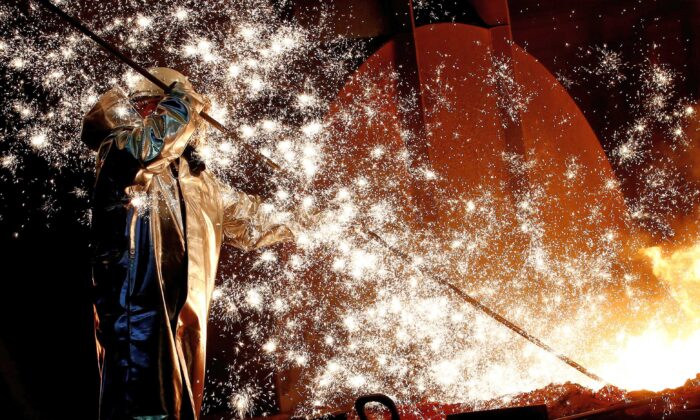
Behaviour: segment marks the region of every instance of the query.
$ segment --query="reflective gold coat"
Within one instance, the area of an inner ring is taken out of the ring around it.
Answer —
[[[215,281],[220,249],[223,242],[247,250],[291,239],[292,232],[261,204],[260,198],[232,190],[218,181],[211,173],[197,166],[193,154],[183,154],[193,133],[201,122],[198,115],[203,101],[199,95],[180,85],[162,99],[152,114],[143,119],[119,90],[113,90],[105,94],[85,117],[81,134],[83,141],[93,149],[98,148],[97,171],[93,203],[94,280],[97,336],[102,376],[100,418],[152,418],[183,419],[198,418],[203,398],[205,368],[207,319]]]

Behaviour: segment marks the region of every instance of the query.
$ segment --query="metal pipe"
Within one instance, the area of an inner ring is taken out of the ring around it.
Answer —
[[[48,0],[38,0],[40,4],[61,18],[76,29],[94,41],[111,54],[123,62],[167,93],[170,87],[153,75],[145,68],[140,65],[123,53],[117,48],[93,32],[77,19],[69,15]],[[240,139],[235,133],[231,131],[202,110],[199,115],[211,125],[223,133],[229,138],[239,144],[257,160],[262,162],[272,169],[279,172],[283,171],[281,167],[273,161],[261,154],[251,146]]]
[[[517,334],[544,350],[555,356],[561,361],[590,378],[600,383],[609,384],[603,379],[572,359],[560,353],[536,337],[532,335],[519,326],[488,307],[447,280],[426,275],[423,271],[417,268],[421,275],[447,288],[478,310],[482,312]],[[412,262],[410,256],[386,242],[383,238],[371,231],[364,232],[373,240],[391,251],[393,254],[398,256],[408,263]]]

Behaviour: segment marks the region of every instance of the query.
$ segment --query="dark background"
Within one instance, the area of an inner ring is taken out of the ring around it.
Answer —
[[[4,199],[0,206],[1,277],[0,330],[0,418],[76,418],[94,418],[97,409],[98,381],[92,325],[92,310],[89,293],[90,273],[87,227],[78,221],[86,198],[76,196],[72,188],[75,182],[59,182],[73,176],[48,167],[38,156],[34,162],[29,158],[19,170],[16,178],[26,180],[19,184],[6,176],[0,183]],[[639,64],[647,60],[666,63],[686,77],[676,85],[680,95],[696,99],[699,95],[698,75],[700,68],[700,1],[686,0],[509,0],[513,38],[555,74],[566,75],[585,58],[585,51],[589,46],[606,44],[622,54],[630,63]],[[593,80],[579,80],[568,88],[601,139],[607,153],[614,148],[610,134],[614,127],[628,121],[629,109],[628,98],[634,88],[631,84],[621,84],[614,93],[599,89]],[[424,9],[418,17],[420,21],[448,20],[455,16],[478,21],[464,3],[444,1],[440,7],[434,7],[433,19]],[[232,364],[235,356],[227,356],[217,345],[217,326],[212,326],[209,357],[216,356],[220,365]],[[43,208],[48,190],[59,205],[49,219]],[[625,195],[635,195],[634,182],[626,186]],[[212,411],[225,410],[225,401],[212,407]],[[11,124],[3,118],[3,127]]]

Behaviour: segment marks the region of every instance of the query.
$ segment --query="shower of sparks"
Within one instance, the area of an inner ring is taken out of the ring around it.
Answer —
[[[613,91],[620,82],[634,83],[637,89],[634,95],[626,100],[625,105],[630,119],[621,125],[616,120],[613,126],[604,126],[603,130],[609,134],[611,148],[609,155],[624,189],[641,191],[628,204],[635,223],[650,230],[663,232],[664,236],[673,237],[675,232],[668,215],[692,212],[698,202],[698,185],[694,175],[683,176],[682,172],[687,170],[679,167],[675,162],[694,155],[692,151],[697,145],[697,128],[691,130],[689,123],[697,120],[694,104],[677,93],[675,86],[684,77],[663,63],[654,63],[648,59],[639,64],[632,64],[620,53],[605,46],[591,48],[584,51],[588,64],[575,69],[576,76],[594,86]],[[658,147],[659,142],[654,140],[654,136],[663,138],[663,147]],[[687,178],[692,178],[694,182],[689,185]]]
[[[672,282],[675,275],[657,274],[671,288],[663,303],[639,286],[643,283],[624,255],[625,239],[616,229],[595,224],[602,210],[595,197],[605,197],[620,188],[618,180],[608,179],[601,190],[582,200],[578,215],[591,229],[580,228],[578,242],[551,244],[543,237],[546,209],[557,205],[557,197],[547,195],[547,185],[533,185],[513,203],[485,187],[463,196],[442,192],[453,220],[461,221],[437,235],[410,222],[403,192],[407,181],[391,169],[408,161],[407,151],[380,144],[363,150],[348,149],[338,131],[353,129],[358,114],[382,133],[380,90],[370,80],[351,108],[326,118],[329,103],[351,66],[365,55],[362,46],[336,38],[334,48],[323,48],[318,40],[325,27],[303,28],[266,0],[199,3],[195,10],[185,1],[167,0],[158,9],[170,11],[174,19],[161,19],[139,1],[86,5],[74,0],[61,2],[61,6],[129,53],[139,64],[180,68],[212,103],[212,115],[240,134],[242,139],[295,175],[277,184],[268,204],[282,215],[302,209],[309,217],[297,233],[293,251],[276,248],[250,254],[249,277],[232,273],[236,258],[222,260],[221,280],[214,293],[212,323],[230,337],[232,357],[227,381],[208,385],[204,409],[223,405],[243,416],[251,414],[275,382],[270,375],[255,377],[262,365],[293,385],[299,396],[297,414],[312,415],[350,401],[357,393],[384,392],[406,403],[424,400],[472,403],[567,380],[599,386],[488,318],[431,281],[429,273],[442,273],[463,289],[559,350],[622,386],[670,386],[698,372],[679,367],[654,383],[634,381],[623,373],[646,361],[633,359],[634,349],[654,342],[649,358],[680,357],[699,345],[695,330],[678,339],[665,337],[666,348],[657,337],[685,316],[697,319],[697,314],[672,313],[667,307],[693,283]],[[135,74],[105,55],[94,43],[61,26],[35,5],[28,18],[6,5],[0,6],[0,71],[7,87],[1,113],[14,124],[0,139],[0,170],[3,180],[25,184],[24,161],[40,159],[51,171],[73,173],[77,184],[68,189],[84,206],[79,219],[89,224],[87,193],[94,170],[94,157],[79,141],[80,122],[85,112],[111,87],[133,85]],[[629,124],[616,130],[611,158],[619,166],[648,164],[651,129],[663,129],[673,147],[688,147],[687,121],[697,117],[694,105],[675,96],[673,86],[680,76],[662,65],[648,63],[639,72],[639,99]],[[670,229],[662,216],[680,201],[696,204],[698,192],[687,188],[674,172],[649,165],[639,172],[643,194],[630,204],[629,222]],[[228,182],[245,179],[244,151],[211,128],[200,134],[199,151],[212,171]],[[512,63],[496,58],[483,83],[496,86],[505,100],[497,105],[515,122],[538,92],[523,92],[512,75]],[[578,75],[601,77],[603,85],[613,86],[625,79],[623,56],[604,47],[591,54],[598,64],[580,69]],[[356,232],[356,225],[367,225],[411,256],[409,265]],[[591,169],[571,158],[557,175],[568,185],[581,184]],[[505,154],[502,163],[518,176],[526,176],[544,162]],[[342,148],[371,170],[348,178],[334,158]],[[450,110],[450,86],[442,83],[437,71],[430,93],[443,108]],[[422,167],[421,180],[436,185],[448,175]],[[47,216],[56,211],[53,184],[46,182],[45,199]],[[665,316],[654,324],[649,323],[649,301]],[[131,204],[140,211],[149,204],[145,195],[134,195]],[[390,81],[396,74],[380,75]]]
[[[608,88],[613,88],[626,79],[626,77],[623,71],[625,65],[622,56],[619,52],[609,49],[605,44],[603,47],[595,47],[587,51],[587,55],[594,57],[592,65],[583,67],[582,70],[599,78],[602,83],[605,83]]]
[[[515,79],[512,60],[506,57],[494,56],[493,63],[487,79],[487,83],[494,85],[499,92],[498,97],[498,104],[513,122],[518,122],[520,113],[526,111],[529,103],[532,99],[533,92],[526,92]]]

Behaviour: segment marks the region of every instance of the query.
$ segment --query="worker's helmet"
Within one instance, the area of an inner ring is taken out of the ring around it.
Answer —
[[[137,78],[130,87],[130,99],[135,100],[146,97],[155,97],[164,96],[164,91],[149,80],[139,74]],[[192,86],[186,76],[176,70],[164,67],[154,67],[148,69],[149,72],[164,83],[169,86],[174,82],[178,82],[184,85],[186,90],[192,90]]]

